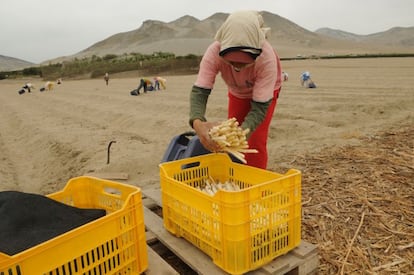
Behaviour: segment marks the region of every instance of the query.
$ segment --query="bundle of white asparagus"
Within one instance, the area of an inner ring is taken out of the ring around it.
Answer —
[[[195,187],[199,190],[203,192],[213,196],[216,192],[220,190],[231,191],[241,191],[240,187],[236,184],[230,181],[226,181],[223,183],[217,180],[213,180],[212,177],[210,180],[208,179],[205,180],[203,186],[201,186]]]
[[[245,157],[244,153],[255,153],[259,152],[255,149],[249,149],[248,143],[246,137],[250,130],[248,129],[243,130],[235,118],[231,118],[212,128],[211,128],[209,133],[212,140],[214,140],[220,147],[222,151],[227,152],[231,154],[238,159],[244,163],[246,163]]]

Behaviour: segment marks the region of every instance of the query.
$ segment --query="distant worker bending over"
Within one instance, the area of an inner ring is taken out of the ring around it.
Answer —
[[[31,92],[31,90],[36,88],[34,86],[32,83],[25,83],[25,85],[21,88],[26,89],[30,94]]]
[[[289,77],[288,73],[286,72],[282,72],[282,75],[283,81],[288,81]]]
[[[54,86],[54,82],[50,81],[47,81],[44,85],[44,86],[40,88],[40,92],[41,90],[42,92],[46,90],[50,91],[53,90]]]
[[[316,86],[312,79],[309,71],[306,71],[301,74],[300,79],[301,85],[305,87],[306,88],[316,88]]]
[[[140,81],[140,83],[136,90],[137,90],[137,93],[140,94],[140,90],[143,89],[144,93],[147,93],[148,89],[148,87],[153,85],[151,80],[147,78],[141,78]]]
[[[160,86],[164,91],[166,88],[166,79],[158,76],[156,77],[154,77],[154,90],[160,90]]]

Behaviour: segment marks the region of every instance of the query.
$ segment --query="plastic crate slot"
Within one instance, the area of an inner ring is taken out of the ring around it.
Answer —
[[[105,187],[104,186],[103,191],[108,194],[121,196],[122,194],[121,190],[111,187]]]

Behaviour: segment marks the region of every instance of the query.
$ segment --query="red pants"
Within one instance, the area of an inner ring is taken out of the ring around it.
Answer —
[[[271,121],[277,102],[278,95],[280,91],[280,89],[274,91],[274,96],[268,110],[263,122],[259,125],[251,135],[248,141],[249,148],[258,150],[258,153],[249,153],[245,154],[245,158],[247,162],[247,165],[252,166],[263,169],[266,169],[268,160],[267,145],[268,134]],[[235,117],[239,123],[241,125],[251,108],[251,99],[244,99],[238,98],[229,93],[228,94],[228,118]]]

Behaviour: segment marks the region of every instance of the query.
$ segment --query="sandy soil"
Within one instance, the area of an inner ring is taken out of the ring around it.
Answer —
[[[139,76],[112,76],[107,87],[103,79],[83,80],[65,80],[52,91],[38,92],[45,81],[38,79],[0,80],[0,191],[11,190],[48,194],[61,189],[70,178],[90,173],[118,172],[127,173],[129,177],[125,182],[145,188],[159,187],[159,163],[171,139],[175,136],[189,130],[188,121],[188,95],[196,75],[180,76],[167,76],[167,90],[147,93],[139,96],[130,96],[129,92],[137,86]],[[307,164],[305,156],[315,156],[324,150],[346,146],[365,147],[366,139],[384,131],[395,131],[403,127],[410,129],[407,139],[412,176],[413,156],[414,94],[413,90],[414,58],[374,58],[367,59],[282,61],[284,71],[289,73],[289,81],[284,83],[271,127],[269,142],[269,169],[281,173],[290,168],[305,168]],[[226,119],[226,88],[218,76],[216,87],[209,101],[207,117],[211,120],[221,121]],[[303,70],[309,70],[318,88],[306,89],[300,86],[299,75]],[[17,92],[26,81],[31,81],[37,88],[34,92],[21,95]],[[337,165],[328,153],[318,162]],[[112,141],[117,141],[111,145],[110,163],[107,165],[107,146]],[[341,178],[342,174],[329,174],[330,178]]]
[[[170,141],[174,136],[190,129],[187,123],[189,103],[187,97],[196,75],[168,77],[167,91],[153,92],[136,97],[128,93],[137,86],[139,76],[128,78],[111,78],[107,87],[103,79],[64,81],[52,91],[38,92],[44,81],[37,79],[29,79],[37,88],[34,92],[21,95],[17,93],[26,80],[4,80],[0,82],[0,149],[2,153],[0,180],[0,190],[11,189],[45,194],[61,189],[69,178],[92,172],[123,172],[129,175],[128,183],[139,186],[158,183],[158,165]],[[320,150],[327,146],[359,143],[360,137],[413,120],[414,95],[413,86],[414,63],[412,58],[396,59],[312,60],[282,62],[283,68],[289,74],[289,81],[285,82],[271,127],[269,142],[269,169],[282,172],[297,155]],[[226,119],[226,89],[219,77],[216,87],[209,101],[208,116],[210,120],[222,121]],[[318,89],[305,89],[299,85],[298,75],[304,70],[310,70]],[[116,141],[111,147],[110,163],[107,165],[107,147],[110,141]]]

